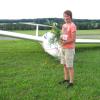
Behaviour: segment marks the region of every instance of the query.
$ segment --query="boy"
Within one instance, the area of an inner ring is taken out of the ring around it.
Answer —
[[[68,83],[67,87],[71,87],[73,86],[74,78],[74,70],[73,65],[75,50],[75,46],[76,32],[76,27],[74,23],[72,21],[72,12],[70,10],[66,10],[63,14],[64,19],[65,23],[64,25],[63,23],[62,30],[62,34],[60,38],[60,43],[62,48],[61,57],[61,64],[64,64],[64,80],[58,83],[61,84],[66,82]]]

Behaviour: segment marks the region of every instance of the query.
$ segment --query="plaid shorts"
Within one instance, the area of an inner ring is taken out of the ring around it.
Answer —
[[[60,57],[61,64],[66,64],[67,67],[70,68],[68,67],[73,67],[74,56],[75,54],[75,49],[66,49],[62,48],[61,50]]]

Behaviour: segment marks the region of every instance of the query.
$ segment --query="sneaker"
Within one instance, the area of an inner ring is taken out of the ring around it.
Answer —
[[[72,87],[73,87],[74,84],[73,83],[69,83],[67,86],[67,88]]]
[[[64,81],[60,81],[59,84],[69,83],[69,80],[62,80]]]

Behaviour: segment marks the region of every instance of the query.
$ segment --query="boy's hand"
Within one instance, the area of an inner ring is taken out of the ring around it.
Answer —
[[[60,45],[62,46],[66,44],[67,42],[67,41],[60,39]]]

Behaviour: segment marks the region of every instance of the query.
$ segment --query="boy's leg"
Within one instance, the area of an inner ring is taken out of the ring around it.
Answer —
[[[72,87],[73,86],[74,76],[74,71],[73,67],[70,67],[69,70],[69,74],[70,80],[68,86],[67,84],[67,88]]]
[[[74,81],[74,69],[75,68],[71,67],[70,66],[69,71],[70,83],[73,83]]]
[[[74,56],[74,49],[69,49],[68,52],[68,57],[67,55],[68,58],[67,59],[68,63],[67,61],[68,65],[69,76],[70,80],[69,83],[67,87],[73,86],[74,78],[74,70],[73,66]]]
[[[64,80],[68,80],[68,69],[66,65],[64,65]]]
[[[64,63],[64,80],[60,81],[59,84],[64,84],[65,82],[69,83],[68,74],[68,69],[66,65]]]

